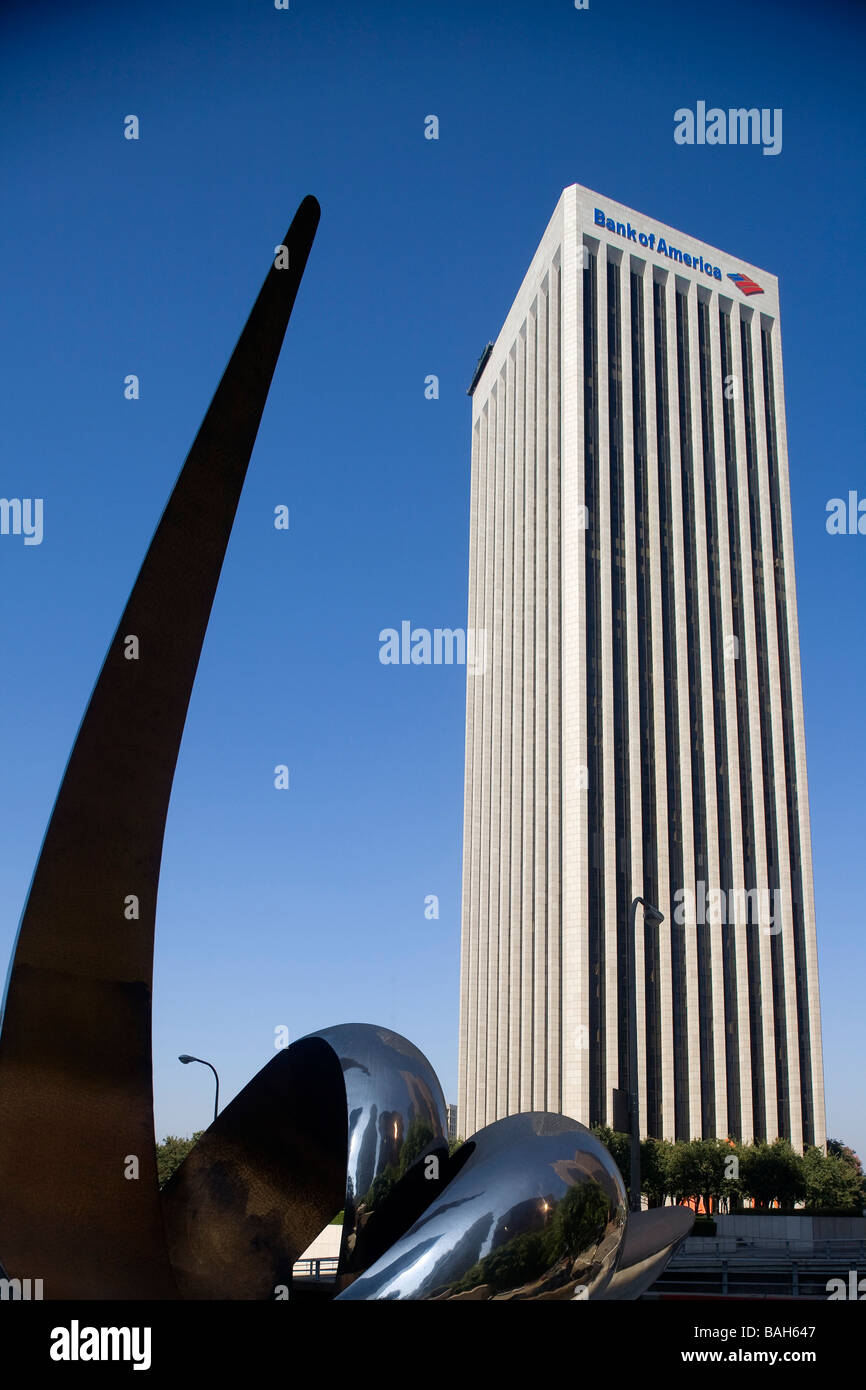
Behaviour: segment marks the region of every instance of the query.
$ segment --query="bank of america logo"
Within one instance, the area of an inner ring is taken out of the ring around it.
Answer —
[[[749,295],[763,293],[763,289],[750,278],[740,273],[729,273],[727,277],[736,283],[744,294]]]

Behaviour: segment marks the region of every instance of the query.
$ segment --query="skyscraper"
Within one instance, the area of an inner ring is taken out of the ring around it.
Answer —
[[[665,914],[660,925],[636,916],[638,1088],[642,1132],[671,1139],[717,1136],[823,1144],[826,1138],[811,853],[777,284],[774,276],[577,184],[564,190],[496,342],[482,358],[473,381],[469,627],[486,633],[486,670],[468,675],[458,1107],[464,1136],[508,1112],[550,1108],[588,1123],[611,1123],[613,1090],[627,1085],[627,937],[631,901],[641,895]]]

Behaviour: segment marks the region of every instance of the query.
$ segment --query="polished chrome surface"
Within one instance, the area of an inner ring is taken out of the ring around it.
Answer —
[[[598,1297],[602,1301],[617,1301],[636,1300],[660,1276],[671,1257],[693,1227],[695,1214],[691,1209],[681,1206],[664,1206],[630,1214],[618,1266],[612,1278]]]
[[[269,1299],[290,1283],[293,1263],[341,1207],[345,1210],[339,1278],[364,1269],[408,1229],[441,1188],[424,1180],[423,1156],[432,1151],[446,1158],[445,1103],[437,1078],[425,1056],[401,1035],[374,1025],[348,1023],[305,1036],[278,1053],[226,1107],[200,1139],[161,1194],[172,1269],[184,1299]]]
[[[567,1117],[541,1112],[513,1115],[484,1128],[471,1138],[472,1155],[412,1227],[372,1266],[339,1295],[341,1300],[464,1299],[572,1300],[596,1297],[604,1288],[616,1269],[627,1218],[626,1192],[620,1173],[607,1151],[588,1129]]]
[[[402,1234],[424,1205],[438,1194],[438,1185],[425,1182],[417,1170],[420,1160],[433,1151],[443,1158],[447,1152],[447,1117],[443,1092],[435,1072],[425,1055],[402,1035],[379,1026],[356,1023],[329,1027],[308,1035],[328,1042],[340,1060],[346,1092],[348,1139],[346,1189],[340,1272],[359,1271],[380,1254],[381,1240],[375,1240],[375,1216],[385,1220],[385,1208],[402,1209],[397,1184],[413,1187],[420,1197],[398,1231],[388,1222],[389,1237]]]

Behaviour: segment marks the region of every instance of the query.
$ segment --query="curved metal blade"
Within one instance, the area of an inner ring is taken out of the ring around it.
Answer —
[[[193,1299],[273,1299],[279,1285],[290,1285],[293,1262],[342,1206],[344,1210],[340,1274],[361,1270],[407,1229],[441,1189],[438,1164],[447,1156],[444,1097],[429,1060],[405,1037],[376,1025],[354,1023],[330,1027],[304,1037],[275,1056],[231,1102],[200,1139],[161,1194],[171,1259],[183,1297]],[[424,1155],[437,1156],[436,1179],[426,1181]]]
[[[267,1300],[276,1298],[279,1286],[290,1288],[294,1261],[340,1209],[344,1201],[347,1141],[347,1108],[341,1068],[332,1048],[322,1038],[306,1038],[277,1053],[226,1107],[201,1137],[161,1193],[169,1254],[181,1296],[185,1299]]]
[[[667,1206],[630,1213],[618,1267],[605,1289],[597,1296],[600,1301],[615,1301],[636,1300],[658,1278],[682,1241],[687,1237],[694,1224],[694,1213],[690,1208],[679,1206]]]
[[[168,501],[93,690],[50,819],[22,918],[7,985],[0,1039],[0,1257],[11,1276],[43,1278],[45,1298],[140,1298],[177,1296],[166,1253],[156,1178],[152,1101],[151,998],[155,910],[164,829],[174,771],[196,669],[229,536],[274,369],[319,219],[316,199],[304,199],[287,234],[288,268],[271,267]],[[138,919],[126,919],[132,897],[138,901]]]

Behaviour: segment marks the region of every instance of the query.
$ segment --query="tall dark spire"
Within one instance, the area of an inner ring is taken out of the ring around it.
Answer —
[[[169,797],[194,678],[244,479],[288,322],[319,220],[319,203],[310,196],[302,202],[264,283],[166,506],[110,646],[68,762],[35,870],[8,978],[0,1038],[0,1260],[10,1276],[42,1278],[45,1298],[177,1298],[166,1250],[156,1177],[151,1050],[151,997],[156,898]]]

